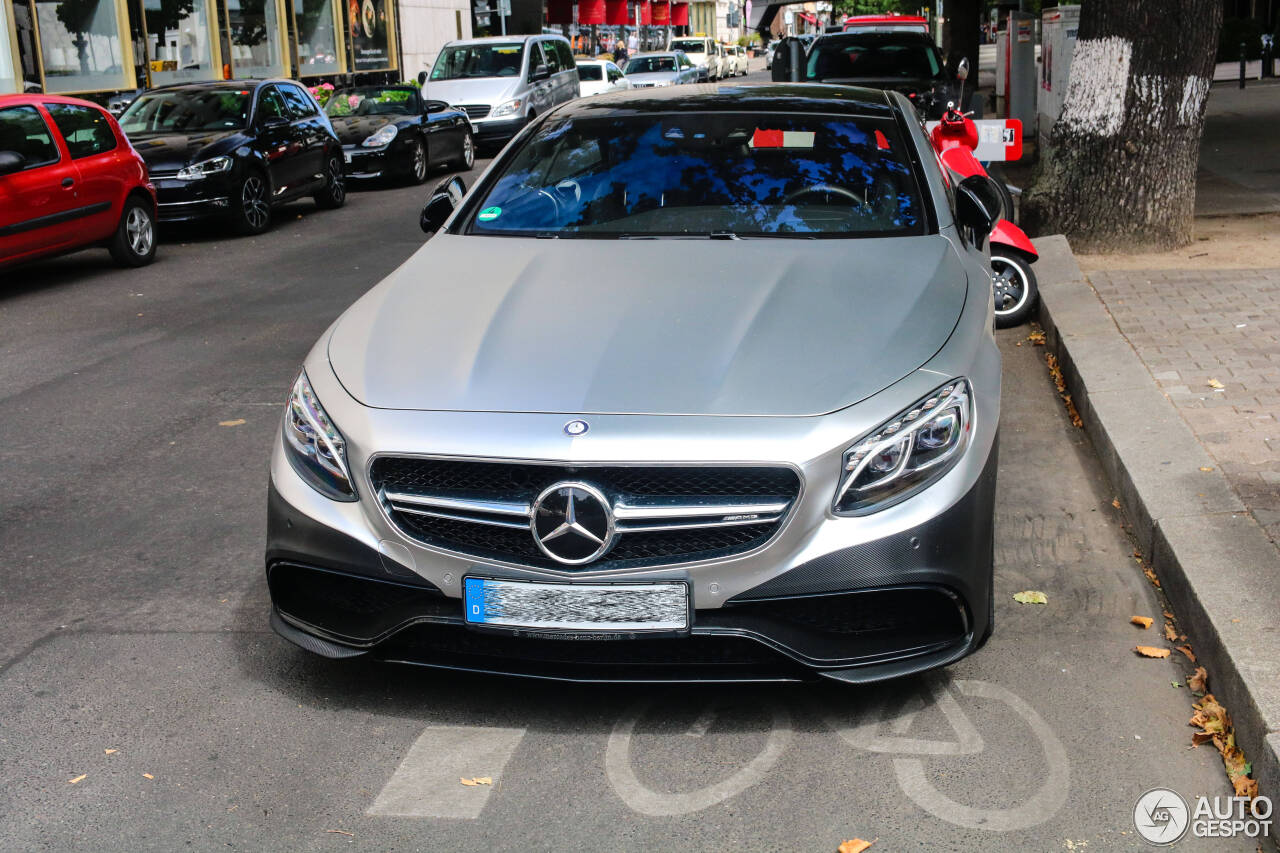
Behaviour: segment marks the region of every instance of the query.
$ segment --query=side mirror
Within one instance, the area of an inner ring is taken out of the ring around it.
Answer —
[[[420,219],[420,227],[425,233],[433,234],[440,230],[448,219],[461,203],[466,191],[466,185],[460,177],[453,176],[440,182],[433,190],[428,202],[423,208]]]
[[[956,78],[961,81],[967,80],[970,67],[968,57],[962,57],[957,65]]]
[[[961,226],[972,231],[976,243],[981,244],[991,232],[995,225],[1004,215],[1002,195],[999,188],[991,178],[985,175],[973,175],[960,182],[957,188],[957,220]]]
[[[449,104],[443,101],[435,100],[426,100],[424,103],[424,113],[438,112],[449,108]]]
[[[549,69],[545,63],[539,63],[534,69],[532,73],[532,79],[536,81],[548,79],[550,75]]]
[[[428,72],[425,70],[421,70],[417,75],[417,81],[420,88],[424,86],[427,81],[428,77]]]
[[[18,172],[22,170],[26,163],[26,159],[21,153],[10,150],[4,150],[0,152],[0,176],[6,175]]]

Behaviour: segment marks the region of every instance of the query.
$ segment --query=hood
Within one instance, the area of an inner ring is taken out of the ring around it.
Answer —
[[[578,413],[792,416],[822,414],[846,407],[887,387],[930,360],[953,331],[966,297],[967,276],[949,241],[940,236],[839,240],[547,240],[439,234],[338,319],[327,350],[338,379],[355,399],[368,406],[388,409]]]
[[[408,118],[404,116],[388,115],[371,115],[369,116],[347,116],[330,118],[334,131],[341,143],[345,145],[360,143],[385,125],[394,123],[397,118]]]
[[[495,106],[514,97],[520,82],[520,77],[495,77],[451,80],[429,81],[423,86],[423,97],[427,99],[441,100],[453,106],[459,106],[473,104],[487,104]]]
[[[192,134],[150,133],[136,133],[128,135],[130,142],[153,172],[175,171],[185,166],[223,153],[236,145],[243,137],[243,130],[211,131]]]

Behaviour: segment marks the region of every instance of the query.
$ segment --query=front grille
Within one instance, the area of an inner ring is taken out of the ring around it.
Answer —
[[[538,547],[530,529],[531,508],[538,495],[557,482],[576,481],[596,487],[611,504],[619,533],[612,548],[582,569],[617,569],[657,566],[737,555],[762,546],[779,531],[801,488],[794,471],[782,467],[630,466],[574,466],[393,457],[378,457],[370,467],[371,482],[390,518],[405,535],[436,547],[473,557],[544,568],[574,568],[546,556]]]
[[[462,105],[457,108],[464,111],[470,120],[482,119],[488,116],[491,110],[491,106],[486,104],[479,105]]]

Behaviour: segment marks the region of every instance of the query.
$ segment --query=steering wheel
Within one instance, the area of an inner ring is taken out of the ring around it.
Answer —
[[[784,204],[793,204],[797,199],[810,194],[824,194],[840,196],[846,198],[851,202],[860,205],[865,201],[851,190],[843,187],[826,184],[815,184],[792,192],[784,198]]]

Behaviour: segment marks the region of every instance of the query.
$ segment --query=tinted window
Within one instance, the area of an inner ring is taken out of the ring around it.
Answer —
[[[676,70],[675,61],[671,56],[649,56],[647,57],[638,57],[629,61],[627,67],[627,74],[659,72],[670,72]]]
[[[577,65],[577,71],[579,79],[583,81],[599,81],[603,79],[601,66],[591,65]]]
[[[621,71],[616,65],[609,63],[606,67],[607,75],[610,82],[618,80],[623,76]]]
[[[560,58],[561,65],[563,69],[571,69],[575,67],[576,63],[573,57],[572,51],[567,42],[557,40],[551,43],[558,54]]]
[[[561,68],[560,58],[552,43],[548,42],[544,42],[540,45],[543,50],[544,60],[547,66],[548,71],[553,74],[559,72]]]
[[[446,47],[441,51],[430,75],[430,80],[443,80],[490,77],[510,77],[519,75],[523,58],[524,45],[521,41],[508,44],[484,44]]]
[[[296,119],[308,117],[316,114],[317,110],[308,97],[297,86],[287,85],[282,85],[277,87],[283,98],[292,117]]]
[[[684,51],[686,53],[706,53],[706,48],[705,41],[700,39],[678,39],[672,42],[671,49]]]
[[[53,163],[61,159],[58,149],[46,124],[39,112],[33,106],[19,106],[0,110],[0,150],[17,152],[26,159],[24,170]]]
[[[116,146],[116,138],[105,115],[98,109],[75,105],[55,104],[44,104],[64,138],[72,158],[77,159],[113,150]]]
[[[246,124],[251,93],[247,90],[217,88],[192,90],[170,89],[144,94],[133,102],[119,120],[126,134],[153,132],[181,132],[243,128]]]
[[[923,233],[923,203],[906,155],[906,146],[893,121],[866,118],[735,113],[676,113],[660,115],[565,119],[546,124],[511,157],[476,209],[483,211],[471,227],[474,233],[554,234],[579,237],[658,236],[704,236],[723,231],[746,237],[905,235]]]
[[[263,90],[260,96],[254,122],[259,123],[265,119],[275,117],[290,118],[283,100],[274,87],[270,87]]]
[[[937,50],[927,39],[912,35],[901,35],[878,33],[862,33],[838,35],[816,41],[810,51],[807,64],[807,77],[813,80],[849,78],[933,78],[942,75],[942,64]]]

